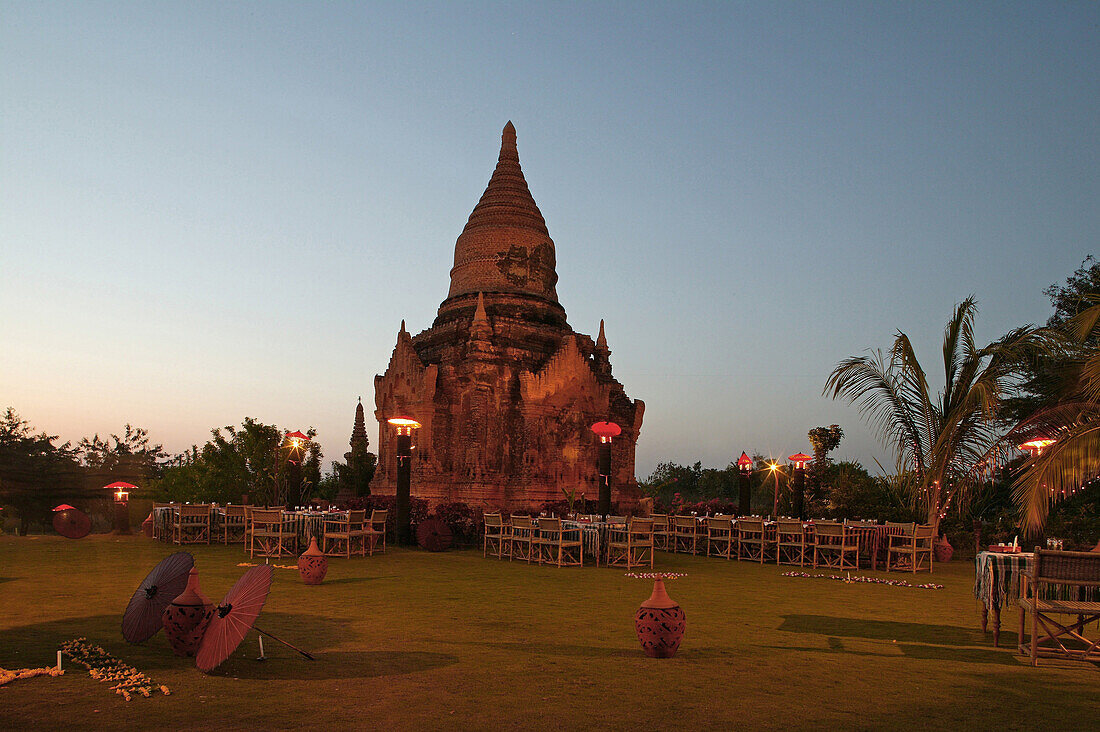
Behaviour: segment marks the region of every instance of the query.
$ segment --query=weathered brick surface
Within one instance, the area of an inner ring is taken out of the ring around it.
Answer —
[[[423,424],[414,437],[413,494],[435,502],[459,500],[488,507],[517,508],[563,498],[563,489],[597,497],[596,461],[598,440],[588,427],[596,421],[613,420],[624,429],[613,445],[613,499],[628,504],[637,499],[634,465],[635,446],[642,423],[644,403],[630,399],[612,373],[602,321],[598,341],[572,330],[557,299],[554,246],[520,169],[514,128],[510,123],[504,128],[500,157],[489,184],[456,243],[450,290],[432,327],[412,337],[402,325],[386,374],[375,377],[375,414],[380,423],[379,462],[371,490],[383,494],[395,492],[394,434],[385,421],[392,416],[411,416]]]

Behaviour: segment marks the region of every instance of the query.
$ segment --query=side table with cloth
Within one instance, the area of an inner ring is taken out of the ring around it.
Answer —
[[[861,552],[866,549],[871,561],[871,570],[877,570],[877,560],[882,549],[887,546],[889,536],[901,536],[903,531],[902,527],[887,525],[848,523],[849,528],[853,530],[859,543]]]
[[[1021,577],[1030,571],[1034,558],[1033,553],[1000,553],[987,551],[978,553],[975,560],[976,572],[974,591],[975,596],[982,604],[982,631],[987,631],[988,615],[992,609],[994,622],[993,633],[995,646],[999,644],[1001,608],[1008,602],[1016,605],[1019,601]],[[1096,601],[1100,598],[1100,590],[1093,588],[1078,596],[1079,588],[1051,584],[1045,586],[1042,599],[1060,599]]]
[[[1000,626],[1000,612],[1003,605],[1010,600],[1015,603],[1019,595],[1020,578],[1027,571],[1029,563],[1034,556],[1030,553],[1009,553],[979,552],[975,559],[975,578],[974,595],[982,604],[982,618],[981,623],[983,632],[987,632],[989,613],[992,609],[994,619],[993,630],[994,645],[999,646]]]

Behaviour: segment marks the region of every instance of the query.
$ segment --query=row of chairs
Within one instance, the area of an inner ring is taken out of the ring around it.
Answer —
[[[501,559],[505,558],[558,566],[583,566],[583,544],[578,530],[563,528],[559,518],[543,518],[535,519],[529,516],[513,515],[506,520],[500,513],[484,514],[485,528],[483,543],[483,556],[493,555]]]
[[[297,552],[298,528],[296,520],[281,507],[264,507],[231,504],[224,507],[218,528],[223,544],[242,543],[247,547],[250,556],[279,557]],[[320,536],[322,552],[330,556],[372,555],[379,548],[383,554],[386,548],[385,526],[388,510],[374,510],[368,521],[365,510],[354,510],[324,517]],[[176,544],[211,543],[213,528],[211,522],[212,504],[154,504],[154,508],[172,508],[171,519],[168,524],[169,540]],[[161,538],[157,529],[154,525],[154,538]]]
[[[673,516],[669,525],[669,516],[655,515],[656,528],[654,534],[658,547],[697,554],[699,540],[705,541],[706,556],[721,556],[760,562],[773,561],[777,564],[793,564],[842,569],[858,569],[860,544],[855,525],[833,521],[815,521],[811,532],[801,520],[779,518],[770,529],[760,517],[748,517],[716,516],[706,518],[706,535],[699,534],[695,517]],[[893,530],[888,536],[886,569],[916,571],[926,568],[932,570],[932,526],[889,522],[885,526]]]

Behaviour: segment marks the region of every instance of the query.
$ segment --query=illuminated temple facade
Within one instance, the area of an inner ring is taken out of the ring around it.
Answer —
[[[635,448],[643,419],[644,402],[630,399],[613,375],[602,321],[597,339],[573,330],[558,299],[555,246],[520,168],[514,126],[509,122],[503,130],[499,159],[487,187],[456,242],[449,291],[431,327],[412,336],[402,323],[386,373],[375,377],[375,415],[379,422],[379,464],[371,485],[373,494],[394,494],[396,486],[395,433],[386,422],[391,417],[411,417],[423,425],[413,436],[412,495],[435,503],[457,501],[490,508],[515,509],[563,499],[563,490],[597,498],[597,437],[588,429],[595,421],[614,421],[623,431],[613,442],[612,500],[629,507],[636,501]]]

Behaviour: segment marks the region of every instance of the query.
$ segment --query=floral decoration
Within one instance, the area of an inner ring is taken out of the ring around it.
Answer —
[[[0,667],[0,687],[18,679],[25,679],[40,676],[49,676],[56,677],[64,674],[64,671],[56,667],[43,667],[43,668],[5,669]]]
[[[851,576],[850,573],[844,576],[836,575],[812,574],[801,572],[792,571],[781,574],[782,576],[789,577],[827,579],[852,583],[859,583],[880,584],[889,586],[925,589],[943,589],[943,585],[928,583],[914,585],[905,580],[883,578],[864,576]]]
[[[93,678],[103,682],[115,682],[110,688],[129,702],[136,693],[147,698],[158,691],[165,695],[170,695],[168,686],[158,684],[136,669],[113,657],[101,647],[89,643],[84,637],[64,642],[60,647],[61,652],[74,662],[86,667]]]

